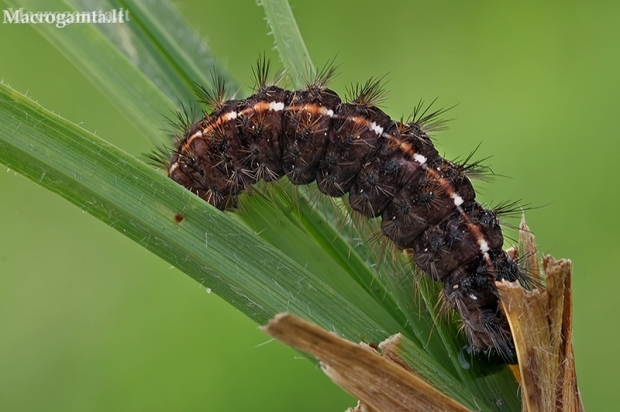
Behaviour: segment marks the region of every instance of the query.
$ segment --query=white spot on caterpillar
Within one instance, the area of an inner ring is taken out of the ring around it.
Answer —
[[[488,252],[490,250],[488,244],[484,238],[480,237],[478,240],[478,242],[480,249],[481,252],[484,253]]]
[[[201,137],[203,136],[203,132],[200,130],[198,130],[198,131],[188,138],[188,140],[190,140],[194,138]]]
[[[474,301],[478,299],[474,294],[470,294],[469,296],[473,301],[474,299]]]
[[[415,161],[422,165],[423,165],[427,162],[427,158],[424,156],[416,153],[416,154],[413,155]]]
[[[462,205],[464,202],[464,200],[456,193],[452,193],[451,196],[453,199],[454,203],[457,207]]]
[[[226,121],[234,119],[236,119],[238,114],[236,111],[232,111],[228,113],[227,113],[223,116],[223,120]]]
[[[269,105],[269,110],[276,111],[283,111],[284,109],[284,103],[282,102],[270,102]]]
[[[178,162],[176,162],[172,164],[169,169],[169,175],[175,170],[177,169],[179,165]]]
[[[320,114],[330,117],[333,117],[334,115],[334,111],[330,109],[326,109],[325,107],[320,107],[320,111],[319,109]]]
[[[368,127],[378,135],[382,135],[384,128],[378,125],[374,122],[372,122]]]

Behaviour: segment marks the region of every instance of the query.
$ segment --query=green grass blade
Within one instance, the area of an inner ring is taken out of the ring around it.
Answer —
[[[288,1],[284,0],[260,0],[259,4],[263,7],[267,21],[274,37],[276,47],[278,51],[288,76],[294,87],[299,88],[304,86],[309,74],[313,74],[315,69],[300,32]]]
[[[67,35],[66,31],[60,30],[53,25],[33,25],[49,41],[69,60],[75,63],[76,67],[100,89],[104,92],[106,86],[113,85],[114,93],[105,93],[112,103],[121,110],[133,124],[154,142],[161,141],[162,134],[161,129],[166,123],[162,118],[161,114],[173,111],[175,107],[162,91],[148,78],[135,70],[135,64],[126,58],[119,48],[113,46],[97,28],[107,25],[84,24],[72,28],[71,35]],[[7,1],[8,5],[16,9],[22,7],[28,10],[48,10],[49,2],[34,0],[24,0],[19,2]],[[146,102],[153,102],[152,110],[148,111],[139,108]],[[67,4],[67,11],[76,10]],[[130,104],[139,100],[141,104]]]
[[[466,406],[473,410],[493,410],[492,406],[488,404],[484,398],[477,395],[462,384],[455,387],[445,387],[445,381],[437,380],[437,376],[431,372],[436,366],[435,359],[430,363],[426,363],[426,359],[416,356],[417,350],[417,345],[412,344],[408,339],[401,339],[398,345],[397,356],[410,365],[415,365],[415,369],[427,377],[429,383],[444,393],[450,393],[453,398],[459,401]]]
[[[127,1],[120,2],[103,0],[98,6],[103,9],[114,9],[120,7],[128,9],[131,20],[125,24],[84,24],[72,26],[69,31],[60,30],[53,25],[34,25],[36,29],[92,82],[146,138],[155,143],[170,141],[163,129],[170,128],[164,116],[169,117],[184,104],[194,111],[199,112],[193,87],[193,81],[208,86],[211,81],[210,70],[226,79],[232,90],[238,87],[229,75],[218,66],[212,53],[178,13],[173,5],[166,1],[156,1],[147,3]],[[22,7],[28,10],[48,10],[49,2],[42,0],[8,0],[7,4],[15,9]],[[92,7],[91,2],[84,0],[75,0],[63,5],[63,11],[79,11],[88,10]]]

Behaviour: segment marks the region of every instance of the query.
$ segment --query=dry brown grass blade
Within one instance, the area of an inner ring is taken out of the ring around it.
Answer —
[[[548,255],[543,258],[542,263],[546,285],[545,289],[526,290],[518,283],[501,282],[497,283],[503,307],[508,318],[515,343],[518,358],[524,410],[528,412],[581,412],[583,408],[577,384],[572,343],[572,305],[571,284],[572,262],[566,259],[556,260]],[[525,270],[535,278],[540,276],[534,239],[523,219],[520,234],[520,242],[525,264]]]
[[[295,348],[311,354],[320,360],[324,372],[336,383],[361,401],[353,411],[358,412],[394,412],[449,411],[465,412],[469,409],[443,394],[411,371],[383,356],[365,344],[355,344],[306,321],[287,313],[276,315],[263,330],[275,338]]]

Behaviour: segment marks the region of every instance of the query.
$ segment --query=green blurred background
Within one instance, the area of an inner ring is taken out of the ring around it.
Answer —
[[[620,246],[618,209],[620,145],[617,127],[620,95],[620,1],[569,2],[421,2],[292,0],[293,9],[312,57],[318,66],[335,56],[341,70],[332,87],[341,93],[349,83],[388,73],[390,95],[384,109],[394,117],[409,114],[417,101],[438,98],[439,107],[459,104],[447,114],[450,129],[438,135],[438,148],[449,158],[466,155],[482,141],[477,157],[487,157],[498,176],[493,183],[478,183],[482,201],[521,200],[522,204],[545,205],[526,214],[542,251],[574,261],[574,340],[579,381],[587,411],[607,410],[620,403],[616,369],[620,367],[619,339],[620,279],[617,262]],[[0,173],[0,411],[75,410],[341,411],[355,402],[327,380],[312,363],[261,333],[251,321],[176,269],[65,201],[10,171]],[[14,88],[136,156],[150,150],[150,145],[83,75],[29,26],[1,24],[0,29],[0,78]],[[176,1],[179,8],[241,84],[251,85],[251,65],[263,50],[277,63],[261,8],[252,1]],[[50,9],[65,10],[61,3],[52,3]]]

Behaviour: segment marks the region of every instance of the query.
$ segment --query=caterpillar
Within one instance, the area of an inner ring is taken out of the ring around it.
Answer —
[[[334,74],[334,68],[323,69],[304,89],[291,91],[280,87],[277,80],[269,81],[269,63],[260,59],[255,74],[257,85],[254,94],[244,99],[227,99],[224,82],[215,78],[213,90],[198,87],[201,101],[213,110],[197,121],[183,120],[182,131],[168,157],[156,156],[152,160],[164,163],[169,177],[217,208],[223,210],[235,207],[237,196],[259,181],[272,182],[285,176],[295,185],[306,185],[315,181],[320,192],[333,197],[347,196],[351,209],[368,218],[381,218],[381,231],[395,246],[408,252],[417,268],[442,285],[445,300],[460,314],[471,352],[499,358],[505,363],[516,363],[515,349],[509,326],[500,304],[495,280],[525,280],[526,276],[502,248],[503,237],[498,218],[502,211],[486,209],[474,199],[476,195],[469,177],[479,171],[479,163],[450,162],[439,155],[428,133],[440,111],[415,115],[407,121],[395,121],[377,107],[384,95],[380,79],[372,79],[351,89],[351,97],[344,101],[326,85]]]

